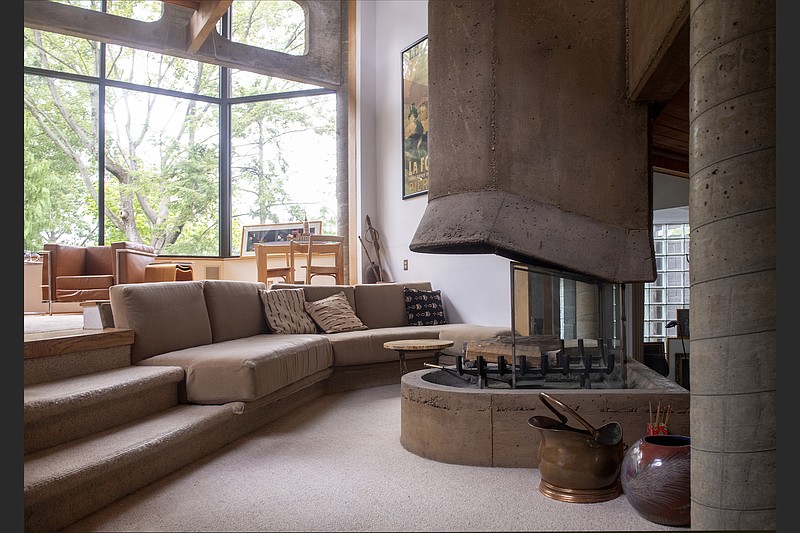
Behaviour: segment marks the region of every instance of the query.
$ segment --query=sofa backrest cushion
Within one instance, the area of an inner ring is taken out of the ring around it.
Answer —
[[[266,288],[263,282],[223,280],[205,280],[203,289],[210,322],[213,342],[220,342],[269,332],[265,318],[259,290]]]
[[[273,290],[278,289],[292,289],[303,288],[304,295],[307,302],[311,302],[323,299],[333,295],[339,292],[344,292],[350,306],[357,312],[355,305],[354,287],[349,285],[308,285],[296,284],[274,283],[268,287]]]
[[[354,287],[356,305],[355,306],[356,314],[369,329],[402,326],[409,326],[407,316],[404,297],[404,287],[430,291],[432,287],[430,282],[406,282],[400,283],[361,284]]]
[[[100,275],[113,274],[113,253],[110,246],[86,246],[85,268],[84,275]]]
[[[184,282],[163,282],[114,285],[110,288],[109,293],[115,326],[134,330],[134,343],[131,349],[131,364],[162,353],[212,343],[211,328],[203,292],[203,281],[186,281]]]

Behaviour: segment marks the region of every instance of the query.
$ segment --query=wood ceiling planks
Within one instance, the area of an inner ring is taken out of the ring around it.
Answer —
[[[689,85],[688,80],[671,100],[657,110],[652,126],[652,166],[655,171],[677,176],[688,178],[689,142]]]

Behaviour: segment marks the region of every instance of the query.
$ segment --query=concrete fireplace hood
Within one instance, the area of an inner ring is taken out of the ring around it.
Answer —
[[[429,202],[410,245],[412,251],[430,253],[493,253],[530,264],[576,272],[619,283],[654,281],[656,276],[652,239],[652,177],[648,163],[648,110],[646,104],[629,101],[626,88],[625,0],[584,1],[580,0],[525,1],[489,0],[459,2],[440,0],[429,2]]]

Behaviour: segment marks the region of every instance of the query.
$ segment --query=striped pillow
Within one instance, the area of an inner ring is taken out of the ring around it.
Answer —
[[[272,332],[289,334],[306,333],[316,333],[316,327],[310,316],[305,312],[304,305],[305,300],[303,288],[296,289],[261,289],[260,293],[264,307],[265,317]]]
[[[341,291],[325,298],[311,302],[305,302],[305,310],[313,319],[325,333],[330,333],[368,329],[357,316],[356,316],[343,291]]]

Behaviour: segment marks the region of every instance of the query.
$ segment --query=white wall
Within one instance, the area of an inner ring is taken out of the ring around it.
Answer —
[[[654,224],[668,224],[689,223],[689,179],[654,172],[653,183],[653,194]]]
[[[689,199],[689,179],[660,173],[654,173],[653,182],[653,207],[654,211],[662,210],[666,209],[688,207]]]
[[[448,316],[451,321],[506,326],[511,326],[509,260],[493,255],[451,255],[411,253],[409,245],[427,204],[427,194],[402,200],[402,146],[401,51],[427,34],[427,0],[363,0],[358,3],[359,42],[358,127],[360,131],[357,170],[362,191],[358,204],[360,225],[368,214],[373,225],[380,233],[382,265],[391,281],[408,281],[429,280],[435,289],[442,289]],[[409,267],[407,271],[402,270],[405,258]],[[358,234],[364,235],[362,227]]]
[[[357,127],[359,134],[357,164],[360,194],[358,201],[360,227],[357,234],[364,236],[364,215],[369,215],[374,227],[381,233],[382,265],[391,281],[430,280],[436,289],[442,289],[449,316],[454,321],[510,326],[510,268],[508,259],[492,255],[451,255],[411,253],[409,245],[427,204],[427,195],[402,200],[401,51],[427,34],[427,0],[362,0],[357,3],[359,32],[357,50],[359,54]],[[682,218],[688,213],[688,179],[656,174],[654,178],[654,208],[665,217]],[[403,259],[408,259],[409,270],[403,271]]]

